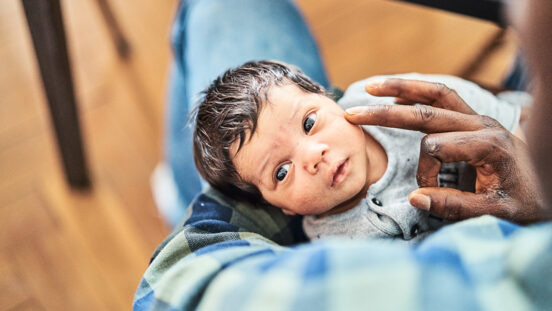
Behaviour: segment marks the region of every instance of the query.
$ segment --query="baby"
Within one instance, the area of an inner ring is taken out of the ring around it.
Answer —
[[[245,199],[255,204],[268,204],[281,208],[284,213],[305,215],[302,225],[308,238],[315,239],[325,236],[373,237],[396,238],[416,241],[443,225],[442,220],[410,205],[406,196],[417,187],[416,174],[420,145],[423,133],[383,127],[353,125],[344,118],[344,109],[355,106],[375,104],[394,104],[394,98],[373,97],[363,89],[370,79],[354,83],[336,104],[323,87],[312,81],[296,67],[275,61],[251,62],[227,71],[207,88],[196,112],[193,138],[195,163],[200,173],[207,182],[226,195],[239,200]],[[503,101],[472,83],[454,77],[407,74],[393,77],[440,82],[455,90],[477,112],[494,118],[511,131],[517,127],[521,110],[520,106]],[[474,174],[464,162],[443,165],[439,178],[440,186],[452,187],[466,191],[474,188]]]

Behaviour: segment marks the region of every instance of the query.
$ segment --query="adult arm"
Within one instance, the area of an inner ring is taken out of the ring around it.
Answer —
[[[346,119],[357,124],[386,126],[420,131],[427,134],[421,142],[420,155],[417,178],[420,188],[410,194],[409,199],[412,205],[450,220],[459,220],[488,214],[523,224],[538,222],[550,218],[550,212],[544,207],[542,195],[539,191],[534,170],[529,161],[526,145],[492,118],[479,115],[452,90],[442,84],[414,80],[386,79],[369,83],[365,89],[371,94],[377,96],[393,96],[406,105],[377,105],[351,108],[347,110]],[[464,192],[454,189],[437,187],[437,176],[442,163],[464,161],[477,169],[476,193]],[[407,105],[419,102],[423,105]]]
[[[220,200],[220,196],[211,192],[199,197],[192,206],[190,216],[156,251],[136,293],[134,304],[134,310],[364,310],[368,309],[403,310],[443,310],[512,309],[519,310],[546,309],[552,302],[552,288],[541,280],[552,278],[552,229],[550,225],[531,228],[525,228],[488,216],[447,226],[416,246],[399,241],[355,240],[343,239],[328,240],[294,246],[281,246],[292,241],[286,216],[276,210],[253,209],[233,202]]]

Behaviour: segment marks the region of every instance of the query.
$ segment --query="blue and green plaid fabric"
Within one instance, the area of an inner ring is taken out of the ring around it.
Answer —
[[[211,189],[198,198],[192,206],[185,221],[157,249],[135,295],[134,310],[391,310],[552,310],[552,222],[524,228],[488,215],[444,227],[419,244],[413,245],[398,241],[331,239],[306,244],[300,226],[300,219],[287,217],[275,209],[262,209],[231,201]]]

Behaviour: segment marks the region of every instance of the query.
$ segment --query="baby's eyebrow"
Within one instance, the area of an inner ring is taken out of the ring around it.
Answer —
[[[271,152],[270,154],[270,152],[266,153],[266,154],[261,162],[260,174],[259,174],[261,182],[266,179],[266,175],[265,170],[268,165]],[[272,178],[267,179],[271,182],[267,183],[272,186],[273,182]]]
[[[297,119],[297,115],[304,109],[303,105],[301,105],[300,99],[296,99],[294,103],[295,107],[295,108],[291,116],[290,120],[294,120]]]

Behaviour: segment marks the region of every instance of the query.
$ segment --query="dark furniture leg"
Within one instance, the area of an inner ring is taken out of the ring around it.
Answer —
[[[90,181],[83,150],[76,103],[73,86],[62,18],[62,14],[59,0],[22,0],[25,13],[32,39],[52,119],[65,171],[65,175],[72,188],[90,188]]]
[[[101,11],[103,17],[107,25],[112,38],[115,44],[117,51],[119,55],[122,59],[126,59],[130,56],[131,48],[129,43],[125,37],[111,9],[107,0],[96,0],[97,3]]]

